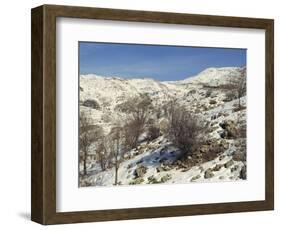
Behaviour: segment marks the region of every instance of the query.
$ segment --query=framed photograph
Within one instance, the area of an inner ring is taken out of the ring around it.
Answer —
[[[32,201],[31,220],[43,224],[55,224],[208,214],[267,210],[274,210],[274,86],[274,24],[272,19],[264,19],[123,10],[67,6],[44,5],[32,10]]]

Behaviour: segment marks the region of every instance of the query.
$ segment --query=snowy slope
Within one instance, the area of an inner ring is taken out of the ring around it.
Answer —
[[[143,94],[149,95],[155,107],[162,108],[163,104],[172,99],[183,105],[191,111],[201,116],[204,121],[210,123],[211,127],[209,132],[206,137],[213,140],[221,141],[221,133],[225,130],[219,125],[226,120],[234,121],[240,118],[245,124],[246,118],[246,109],[239,111],[233,111],[234,106],[238,103],[238,99],[230,100],[226,100],[226,91],[215,87],[227,84],[230,79],[241,77],[241,71],[245,68],[235,67],[229,67],[225,68],[211,68],[207,69],[195,76],[181,81],[177,81],[161,82],[151,79],[144,78],[140,79],[126,79],[118,77],[106,77],[95,75],[80,75],[80,112],[86,112],[94,124],[98,124],[104,128],[105,132],[109,132],[115,123],[123,119],[124,115],[115,111],[116,106],[124,102],[129,98]],[[127,153],[127,157],[121,164],[118,172],[119,184],[175,183],[183,183],[199,181],[218,181],[241,180],[241,170],[245,166],[245,162],[232,160],[233,156],[238,150],[238,146],[242,140],[224,140],[229,146],[221,155],[210,161],[187,168],[185,168],[177,164],[181,154],[168,140],[164,135],[148,143],[140,143],[139,149],[134,149]],[[115,172],[114,168],[110,168],[102,172],[97,162],[92,157],[87,164],[89,174],[85,177],[80,177],[80,186],[105,185],[113,185]],[[136,170],[141,167],[145,168],[145,174],[140,178],[136,178]],[[246,96],[240,99],[242,106],[246,107]],[[94,107],[84,102],[95,101],[98,106]],[[211,174],[210,178],[207,176]]]

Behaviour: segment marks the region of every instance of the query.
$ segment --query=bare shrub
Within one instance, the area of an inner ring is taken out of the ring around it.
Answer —
[[[150,116],[150,113],[152,109],[151,99],[148,95],[144,94],[137,97],[131,98],[129,99],[121,105],[120,104],[119,108],[122,112],[126,112],[127,114],[127,119],[126,123],[124,127],[125,145],[129,148],[134,148],[137,146],[138,140],[141,134],[143,133]]]
[[[115,169],[115,180],[114,184],[117,185],[118,185],[118,172],[119,168],[123,155],[123,150],[124,152],[123,145],[123,137],[122,128],[120,127],[116,127],[112,129],[110,135],[110,140],[111,154],[113,158],[114,161],[113,162]]]
[[[149,125],[147,132],[148,140],[150,140],[150,141],[155,139],[159,137],[160,135],[160,128],[154,124],[150,124],[152,125]]]
[[[80,114],[79,127],[80,125],[79,134],[79,145],[80,159],[79,159],[83,164],[83,174],[86,175],[87,173],[87,159],[89,155],[91,145],[98,140],[102,132],[102,129],[98,126],[93,125],[90,121],[90,119],[86,116],[85,112]]]
[[[96,159],[99,163],[102,170],[103,171],[105,171],[108,167],[110,161],[111,145],[110,147],[111,143],[110,140],[108,136],[102,136],[99,141],[96,148]]]
[[[241,97],[245,96],[246,94],[246,70],[245,68],[241,70],[240,73],[241,74],[240,77],[234,78],[230,81],[230,85],[232,86],[232,90],[236,96],[236,99],[238,99],[238,108],[242,107],[241,106]]]
[[[174,106],[174,107],[171,113],[170,124],[169,136],[172,141],[174,145],[181,149],[184,154],[187,155],[191,154],[194,149],[198,147],[198,145],[200,142],[199,136],[204,129],[202,123],[196,116],[188,112],[185,108],[178,106]]]

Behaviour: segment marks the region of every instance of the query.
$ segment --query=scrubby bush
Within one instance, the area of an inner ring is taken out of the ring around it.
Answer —
[[[160,135],[160,128],[157,126],[153,124],[149,126],[147,132],[148,141],[149,139],[150,141],[155,139],[159,137]]]
[[[189,113],[186,109],[180,106],[174,106],[171,113],[170,123],[169,130],[169,136],[174,145],[178,147],[185,155],[187,155],[191,154],[194,149],[198,147],[200,140],[199,136],[204,132],[204,128],[202,123],[198,117],[193,114]]]

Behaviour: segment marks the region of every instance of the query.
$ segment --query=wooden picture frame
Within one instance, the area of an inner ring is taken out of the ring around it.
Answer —
[[[274,21],[270,19],[247,18],[203,15],[122,10],[97,8],[50,5],[45,5],[32,9],[32,123],[32,182],[31,193],[32,191],[31,220],[43,224],[58,224],[82,222],[118,220],[148,218],[224,213],[270,210],[274,210],[274,72]],[[196,25],[224,27],[230,27],[264,29],[266,37],[265,52],[266,99],[265,103],[266,113],[265,141],[266,145],[265,154],[265,200],[261,201],[187,205],[140,208],[118,209],[94,211],[56,212],[56,21],[56,17],[65,17],[91,19],[114,20],[137,22]]]

